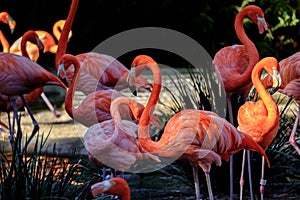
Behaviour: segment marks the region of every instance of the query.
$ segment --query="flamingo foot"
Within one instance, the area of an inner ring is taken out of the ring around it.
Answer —
[[[53,111],[54,116],[58,118],[59,117],[60,117],[62,113],[60,111],[56,110]]]

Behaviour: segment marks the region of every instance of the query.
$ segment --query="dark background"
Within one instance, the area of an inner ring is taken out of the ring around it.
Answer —
[[[235,44],[240,44],[235,34],[233,25],[235,17],[238,11],[236,7],[241,5],[241,0],[230,1],[216,0],[191,0],[187,1],[173,0],[154,0],[150,1],[132,0],[81,0],[73,23],[73,35],[68,45],[67,53],[76,54],[91,51],[93,48],[104,40],[114,35],[123,31],[135,28],[148,26],[169,28],[180,32],[194,39],[205,48],[212,57],[223,46]],[[71,0],[28,0],[26,1],[6,0],[1,2],[1,11],[7,11],[16,20],[17,24],[15,31],[11,36],[8,26],[3,24],[0,27],[11,44],[26,31],[30,29],[37,30],[45,30],[52,34],[52,26],[57,20],[66,19],[71,4]],[[246,27],[246,31],[249,36],[258,46],[262,57],[275,55],[280,58],[291,54],[298,49],[295,45],[286,52],[279,53],[275,51],[274,46],[278,42],[276,38],[270,42],[265,40],[263,35],[258,35],[257,26],[250,22]],[[147,53],[154,57],[158,62],[167,64],[174,67],[180,67],[186,64],[183,60],[167,52],[162,53],[157,50],[145,50],[141,53]],[[265,12],[270,13],[269,4],[272,2],[264,0],[253,4],[260,5]],[[43,55],[38,62],[51,62],[55,55]],[[133,59],[133,55],[119,58],[127,67]],[[266,19],[275,25],[274,15],[266,14]],[[292,6],[298,4],[294,1],[290,1]],[[266,42],[270,51],[265,50]],[[134,52],[135,55],[141,52]],[[293,34],[298,35],[298,31]]]

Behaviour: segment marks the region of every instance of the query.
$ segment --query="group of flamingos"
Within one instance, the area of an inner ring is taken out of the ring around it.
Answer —
[[[162,84],[162,79],[159,65],[150,57],[146,55],[139,55],[133,60],[130,71],[113,57],[93,52],[89,52],[76,55],[67,54],[66,50],[79,0],[72,0],[68,16],[63,22],[61,33],[57,44],[53,40],[50,46],[48,40],[42,39],[46,35],[40,31],[28,31],[22,37],[15,48],[9,47],[8,41],[4,42],[2,36],[3,51],[0,55],[0,79],[1,111],[9,113],[13,110],[13,122],[9,120],[10,140],[13,145],[16,137],[22,134],[18,113],[18,109],[24,106],[32,119],[35,128],[22,149],[25,149],[39,128],[38,124],[30,110],[28,105],[34,98],[28,95],[38,90],[37,97],[41,96],[44,85],[57,85],[66,90],[65,109],[69,116],[78,122],[89,127],[84,137],[84,144],[92,160],[99,164],[109,165],[120,171],[125,171],[139,160],[149,159],[159,163],[164,158],[187,159],[192,166],[197,200],[201,198],[198,179],[198,167],[200,166],[205,173],[210,200],[213,196],[209,175],[212,163],[221,166],[221,159],[232,162],[232,155],[240,150],[244,150],[242,166],[244,166],[246,150],[259,152],[262,156],[262,170],[260,194],[262,199],[264,194],[264,163],[270,164],[265,151],[276,136],[279,126],[280,115],[272,94],[277,91],[289,96],[299,104],[300,100],[299,86],[300,68],[296,67],[300,59],[300,52],[279,62],[273,57],[260,58],[254,43],[248,38],[243,27],[243,19],[247,17],[257,24],[260,35],[268,29],[263,12],[259,7],[253,5],[247,6],[238,13],[234,24],[238,38],[243,45],[236,45],[225,47],[218,51],[213,60],[216,71],[225,89],[227,96],[230,122],[209,111],[201,110],[185,109],[171,117],[164,127],[164,131],[158,141],[151,140],[150,125],[161,126],[161,121],[154,113],[155,107],[158,102]],[[90,194],[92,198],[104,192],[117,195],[124,200],[130,199],[130,191],[125,179],[118,177],[92,185]],[[54,75],[35,62],[41,50],[56,53],[55,66],[58,76]],[[145,106],[124,95],[119,91],[128,87],[136,94],[136,88],[142,88],[151,92],[149,99]],[[232,113],[231,96],[234,93],[242,95],[246,101],[239,109],[237,117],[238,127],[233,126],[234,117]],[[75,90],[83,92],[86,96],[77,108],[72,104]],[[299,111],[291,135],[290,142],[300,155],[300,151],[294,139],[299,119]],[[13,29],[16,23],[7,13],[3,12],[0,19]],[[247,97],[253,85],[256,89],[257,93],[260,98],[256,101],[249,101]],[[149,82],[141,76],[147,67],[153,72],[153,83]],[[232,166],[230,164],[230,198],[233,199]],[[244,167],[242,167],[240,186],[240,198],[242,198]],[[269,75],[261,81],[261,74],[264,69]],[[26,47],[27,41],[32,42],[31,47]],[[271,94],[265,89],[272,87]],[[60,80],[66,79],[67,86]],[[15,123],[17,123],[17,131],[15,134]],[[16,51],[21,51],[20,55],[16,55]],[[248,165],[250,160],[248,155]]]

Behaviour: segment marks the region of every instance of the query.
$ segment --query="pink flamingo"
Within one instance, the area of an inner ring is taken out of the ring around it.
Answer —
[[[254,43],[249,39],[245,32],[243,25],[243,21],[246,17],[250,18],[253,22],[257,24],[260,35],[266,30],[268,30],[266,22],[264,16],[264,14],[260,7],[254,5],[250,5],[243,8],[236,16],[234,25],[236,33],[239,39],[243,45],[237,45],[227,46],[218,51],[215,55],[213,62],[217,73],[224,87],[226,93],[229,117],[231,123],[234,124],[233,114],[231,100],[231,96],[233,93],[242,95],[245,100],[247,98],[251,88],[252,87],[251,76],[252,69],[259,60],[259,54],[256,48]],[[233,199],[233,157],[230,157],[230,199]],[[250,180],[250,189],[251,199],[253,199],[252,185]],[[240,182],[240,187],[243,187],[243,175]],[[248,169],[250,174],[250,165],[248,163]],[[250,158],[248,155],[248,162]],[[252,176],[249,174],[249,178]]]
[[[118,170],[123,172],[131,167],[138,160],[151,159],[157,162],[161,161],[155,156],[149,153],[144,149],[136,138],[137,125],[144,109],[143,105],[127,97],[118,97],[112,101],[110,108],[110,112],[113,118],[90,126],[85,135],[84,136],[84,144],[91,158],[96,160],[99,166],[104,164]],[[160,124],[160,120],[154,114],[150,122],[158,127]]]
[[[177,158],[188,159],[193,167],[196,194],[196,198],[200,200],[200,195],[197,168],[199,165],[203,170],[206,176],[209,195],[210,199],[213,199],[209,173],[211,168],[211,164],[214,163],[219,166],[221,165],[221,158],[228,160],[229,156],[242,149],[245,149],[257,151],[267,158],[262,148],[249,136],[237,130],[231,123],[220,117],[215,113],[209,111],[186,109],[172,116],[166,125],[159,141],[152,141],[150,137],[150,117],[153,113],[159,98],[159,94],[161,90],[161,75],[160,70],[156,62],[148,56],[140,55],[135,58],[132,64],[131,71],[131,75],[129,79],[129,85],[134,88],[134,79],[141,74],[146,67],[150,68],[154,76],[154,82],[152,91],[139,122],[138,133],[138,139],[142,145],[148,152],[152,154],[175,159]]]

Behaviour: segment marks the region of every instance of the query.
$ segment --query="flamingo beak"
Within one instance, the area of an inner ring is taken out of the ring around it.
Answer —
[[[61,77],[62,79],[66,78],[67,74],[66,76],[65,66],[64,68],[64,63],[62,62],[63,63],[59,64],[57,72],[57,76]]]
[[[272,89],[270,93],[271,95],[275,93],[281,86],[282,82],[280,74],[278,70],[274,69],[273,70],[273,76],[272,74],[273,82]]]
[[[136,79],[136,75],[135,71],[136,67],[134,66],[132,66],[128,75],[127,80],[128,86],[130,90],[134,96],[137,96],[137,92],[135,84]]]
[[[7,17],[8,23],[8,24],[11,30],[11,34],[13,34],[16,24],[16,21],[10,16]]]
[[[44,49],[44,45],[43,44],[39,38],[40,37],[36,37],[36,42],[40,52],[41,51]]]
[[[263,31],[268,31],[269,30],[268,27],[267,22],[266,24],[265,18],[257,16],[258,23],[257,26],[258,24],[259,33],[262,34],[265,32]]]

